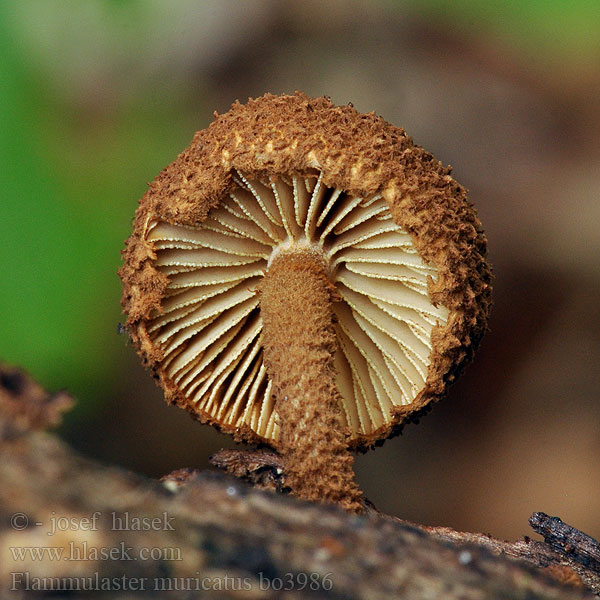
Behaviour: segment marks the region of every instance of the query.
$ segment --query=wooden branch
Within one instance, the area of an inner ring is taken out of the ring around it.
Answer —
[[[560,582],[523,560],[525,547],[519,556],[508,551],[513,545],[459,533],[441,529],[430,530],[376,514],[353,516],[333,506],[304,503],[284,494],[262,491],[222,473],[182,471],[161,483],[115,468],[108,468],[80,456],[52,434],[14,427],[15,410],[5,410],[6,406],[27,406],[19,391],[7,389],[0,376],[0,432],[10,432],[1,439],[0,484],[0,579],[4,597],[27,596],[37,589],[48,595],[69,586],[76,590],[69,598],[90,597],[89,589],[107,589],[107,597],[124,598],[139,590],[147,596],[163,597],[165,590],[179,590],[171,597],[195,599],[200,591],[210,598],[280,598],[282,589],[294,590],[297,598],[379,599],[404,598],[415,600],[427,598],[461,599],[496,598],[561,599],[594,598],[589,592]],[[548,557],[557,554],[547,543],[521,542],[528,548],[543,547]],[[50,396],[45,395],[45,406],[52,405]]]
[[[596,567],[584,566],[577,558],[576,552],[570,556],[555,551],[552,546],[547,543],[537,542],[527,537],[513,542],[502,541],[485,534],[460,532],[445,527],[426,527],[426,531],[440,539],[453,543],[464,543],[475,544],[480,547],[485,548],[494,554],[509,557],[542,570],[547,574],[564,583],[578,587],[583,586],[600,596],[600,570]]]
[[[520,560],[535,567],[545,570],[547,574],[566,584],[577,586],[586,586],[600,596],[600,548],[598,542],[589,536],[566,524],[556,517],[549,517],[543,513],[535,513],[529,520],[531,526],[538,533],[544,536],[546,543],[536,542],[528,538],[512,542],[501,541],[484,534],[460,532],[447,527],[424,527],[382,514],[365,498],[365,514],[372,514],[417,527],[438,538],[456,544],[474,544],[483,547],[497,555],[502,555]],[[275,453],[261,450],[248,451],[244,450],[225,449],[216,453],[210,460],[211,464],[259,488],[278,492],[285,491],[285,475],[284,466],[280,456]]]
[[[600,571],[600,544],[594,539],[564,522],[559,517],[551,517],[541,512],[535,512],[529,521],[533,529],[544,537],[546,543],[558,552],[586,567]]]

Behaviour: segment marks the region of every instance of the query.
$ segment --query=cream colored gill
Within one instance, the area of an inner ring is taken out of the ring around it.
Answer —
[[[302,250],[320,255],[343,301],[334,303],[339,348],[334,361],[344,417],[354,439],[366,437],[389,424],[394,408],[411,404],[425,385],[432,347],[431,334],[435,325],[445,325],[449,314],[444,306],[433,307],[428,295],[428,277],[437,278],[436,266],[425,263],[416,251],[410,235],[393,222],[387,202],[379,195],[361,198],[323,184],[322,175],[272,177],[259,181],[235,172],[236,188],[196,227],[154,221],[148,228],[146,239],[156,253],[155,267],[169,276],[169,287],[160,312],[156,310],[147,329],[152,340],[165,354],[160,368],[203,417],[230,427],[248,426],[265,441],[276,441],[279,432],[270,385],[262,360],[261,337],[262,324],[256,287],[273,259],[281,252]]]

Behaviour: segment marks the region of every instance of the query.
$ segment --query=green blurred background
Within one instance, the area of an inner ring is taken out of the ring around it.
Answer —
[[[25,367],[49,389],[67,388],[79,400],[62,429],[63,436],[86,454],[154,476],[185,466],[204,467],[211,452],[232,442],[163,402],[149,375],[142,370],[126,335],[118,335],[120,284],[116,273],[137,203],[148,182],[188,144],[194,132],[208,125],[215,109],[223,113],[235,99],[300,89],[311,95],[329,95],[338,104],[352,103],[361,112],[376,111],[454,168],[454,176],[469,189],[487,231],[496,276],[495,307],[490,331],[476,360],[446,400],[419,424],[377,450],[357,459],[358,477],[368,496],[382,509],[408,519],[513,538],[527,533],[527,518],[535,509],[555,514],[599,538],[600,454],[600,231],[599,172],[600,146],[600,6],[596,1],[380,1],[168,0],[4,0],[0,14],[1,219],[0,359]]]

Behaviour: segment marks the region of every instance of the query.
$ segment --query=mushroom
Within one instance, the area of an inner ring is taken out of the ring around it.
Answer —
[[[398,129],[373,114],[358,114],[351,106],[337,107],[327,98],[312,99],[299,92],[294,95],[267,96],[234,106],[195,136],[190,146],[156,178],[140,202],[120,273],[124,286],[122,305],[128,314],[127,327],[145,363],[152,368],[168,400],[241,441],[270,445],[284,457],[286,485],[301,498],[337,503],[353,512],[364,506],[353,474],[351,449],[365,449],[389,437],[445,393],[448,385],[472,356],[486,327],[491,291],[484,233],[464,189],[450,177],[450,171]]]

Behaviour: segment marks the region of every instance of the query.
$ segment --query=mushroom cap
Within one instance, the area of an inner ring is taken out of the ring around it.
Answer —
[[[490,269],[486,261],[486,238],[465,190],[450,176],[450,170],[413,142],[405,132],[373,114],[359,114],[351,106],[337,107],[327,98],[312,99],[299,92],[290,96],[266,96],[233,107],[194,137],[191,145],[156,178],[140,201],[120,272],[124,287],[122,302],[131,336],[145,363],[154,370],[168,400],[242,441],[266,443],[277,448],[278,428],[270,382],[262,361],[260,308],[256,288],[274,256],[291,248],[319,254],[340,297],[333,307],[339,347],[334,360],[350,447],[365,448],[392,435],[407,420],[444,395],[447,387],[472,356],[486,328],[491,301]]]

